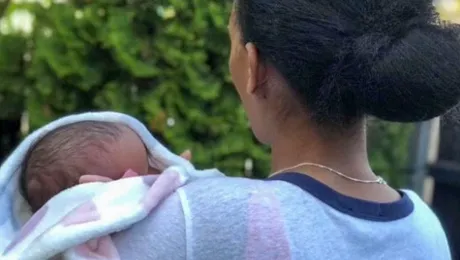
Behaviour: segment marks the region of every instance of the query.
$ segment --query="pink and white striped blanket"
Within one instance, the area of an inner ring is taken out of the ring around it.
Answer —
[[[107,259],[119,259],[117,249],[112,242],[110,234],[123,230],[145,218],[161,201],[183,185],[198,178],[214,177],[223,176],[217,169],[203,170],[196,170],[192,164],[179,156],[172,153],[156,140],[149,132],[146,127],[133,117],[123,114],[112,112],[96,112],[68,116],[55,121],[39,129],[27,137],[8,158],[0,168],[0,259],[9,260],[26,260],[49,259],[55,257],[76,260]],[[150,162],[153,167],[164,171],[161,175],[127,178],[107,183],[91,183],[79,185],[64,191],[53,198],[32,217],[27,205],[18,190],[18,180],[21,164],[28,150],[37,141],[51,131],[59,127],[76,122],[90,120],[124,123],[134,130],[141,138],[152,155]]]

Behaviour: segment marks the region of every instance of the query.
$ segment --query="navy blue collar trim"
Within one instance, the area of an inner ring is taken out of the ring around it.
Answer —
[[[282,173],[266,179],[269,181],[279,180],[287,182],[297,186],[318,199],[324,203],[341,212],[354,217],[374,221],[394,221],[406,217],[412,213],[414,209],[414,206],[412,201],[405,192],[399,191],[401,198],[397,201],[389,203],[380,203],[363,200],[347,196],[339,193],[331,188],[307,175],[298,173]]]

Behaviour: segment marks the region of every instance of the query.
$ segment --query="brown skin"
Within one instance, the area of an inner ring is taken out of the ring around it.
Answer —
[[[242,44],[240,31],[233,11],[228,25],[231,42],[231,49],[229,65],[233,82],[248,116],[252,130],[259,141],[270,146],[272,151],[272,168],[273,172],[305,162],[321,164],[339,171],[351,177],[368,180],[375,180],[376,176],[369,165],[366,146],[366,135],[364,119],[346,131],[324,134],[324,130],[314,122],[309,120],[308,112],[297,100],[287,85],[286,80],[279,74],[275,68],[262,61],[259,55],[257,46],[252,43]],[[363,184],[350,181],[328,171],[314,167],[302,166],[291,170],[307,174],[343,194],[354,197],[379,202],[390,202],[400,199],[399,195],[393,188],[379,184]]]

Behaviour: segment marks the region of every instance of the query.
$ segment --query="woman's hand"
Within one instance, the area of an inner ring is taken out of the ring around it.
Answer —
[[[84,175],[79,178],[79,182],[80,184],[94,182],[109,182],[114,180],[108,177],[97,175]],[[126,178],[139,176],[139,174],[131,170],[127,170],[121,178]],[[190,150],[185,150],[180,156],[189,161],[192,159],[192,154]]]
[[[192,157],[192,154],[190,150],[187,150],[183,152],[180,156],[189,161],[191,161]]]

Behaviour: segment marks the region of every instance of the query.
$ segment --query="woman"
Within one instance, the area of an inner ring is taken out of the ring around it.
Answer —
[[[453,28],[446,25],[440,26],[431,1],[383,0],[333,0],[236,0],[229,24],[231,43],[230,69],[235,86],[248,115],[253,132],[259,140],[272,148],[272,176],[267,180],[252,180],[241,178],[219,178],[197,181],[182,188],[164,202],[160,210],[129,230],[117,235],[115,242],[140,253],[135,256],[121,252],[122,259],[259,259],[451,259],[445,234],[437,218],[415,193],[408,191],[399,191],[390,187],[372,171],[367,158],[365,120],[367,115],[398,122],[412,122],[425,120],[442,115],[458,103],[460,95],[460,46]]]

